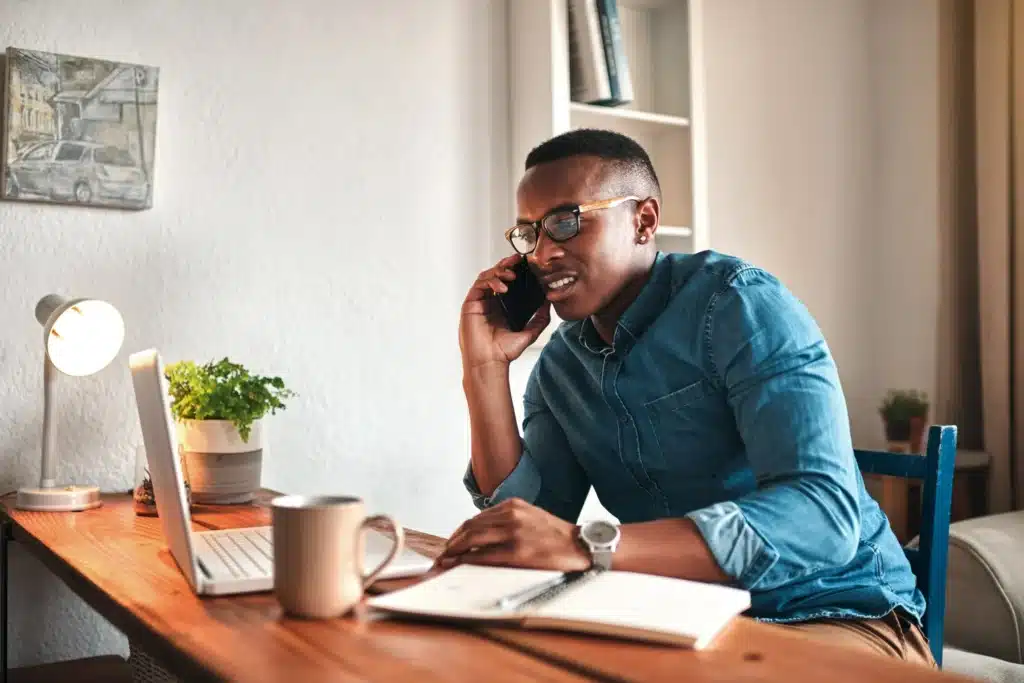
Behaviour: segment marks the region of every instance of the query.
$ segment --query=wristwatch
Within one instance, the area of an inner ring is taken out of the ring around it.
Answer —
[[[595,520],[584,523],[579,529],[579,538],[589,551],[592,558],[592,566],[604,570],[611,569],[612,556],[619,542],[621,534],[618,525],[602,520]]]

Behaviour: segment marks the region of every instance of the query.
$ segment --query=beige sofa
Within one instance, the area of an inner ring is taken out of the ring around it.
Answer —
[[[1024,510],[970,519],[952,524],[950,530],[943,668],[995,683],[1024,683]]]

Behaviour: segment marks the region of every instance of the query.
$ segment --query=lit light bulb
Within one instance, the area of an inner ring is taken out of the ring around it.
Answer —
[[[83,300],[66,309],[54,322],[47,337],[47,351],[51,361],[60,371],[73,376],[83,376],[95,373],[107,366],[116,356],[122,344],[125,330],[123,320],[116,308],[106,302],[95,300]]]

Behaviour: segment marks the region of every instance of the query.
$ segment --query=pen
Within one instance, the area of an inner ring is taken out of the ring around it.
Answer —
[[[493,608],[505,610],[521,608],[528,603],[558,589],[569,585],[590,574],[591,570],[564,572],[550,579],[508,595],[501,598],[494,603]]]

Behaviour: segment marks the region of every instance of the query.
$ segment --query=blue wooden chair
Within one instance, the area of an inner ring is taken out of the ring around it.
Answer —
[[[903,548],[927,603],[923,623],[923,629],[936,662],[940,667],[942,663],[943,636],[950,514],[956,451],[957,430],[955,426],[930,426],[925,455],[855,449],[855,455],[861,472],[922,480],[922,504],[918,548]]]

